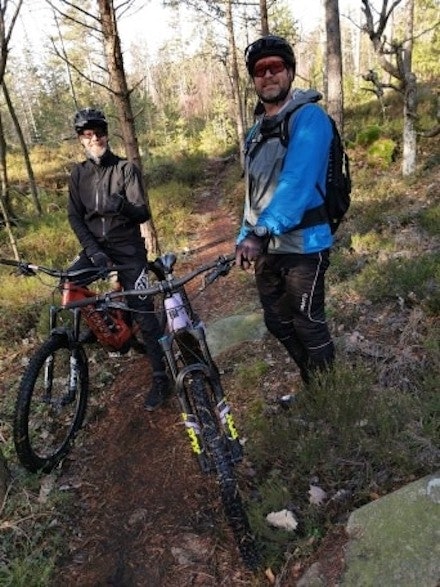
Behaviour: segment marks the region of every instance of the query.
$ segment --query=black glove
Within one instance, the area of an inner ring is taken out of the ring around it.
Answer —
[[[262,254],[264,253],[267,246],[268,241],[267,237],[259,237],[252,233],[244,238],[236,248],[236,265],[244,269],[248,269],[252,263]]]
[[[120,193],[112,193],[108,198],[105,207],[105,213],[111,215],[116,215],[121,213],[123,209],[126,202],[125,196]]]
[[[110,258],[103,252],[102,251],[98,251],[98,252],[92,255],[91,255],[90,259],[95,267],[103,268],[107,268],[112,266],[112,262]]]

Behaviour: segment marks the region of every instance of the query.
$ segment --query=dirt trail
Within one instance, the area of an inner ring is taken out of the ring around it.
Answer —
[[[150,415],[143,408],[144,391],[150,386],[151,371],[148,361],[140,355],[107,360],[118,362],[119,373],[111,386],[100,396],[99,405],[64,466],[59,485],[74,495],[73,511],[67,523],[68,554],[60,564],[53,585],[91,587],[111,585],[119,587],[146,587],[223,586],[256,585],[255,578],[243,567],[231,534],[223,517],[214,479],[201,475],[196,462],[189,450],[180,419],[176,400],[172,399],[167,406]],[[198,214],[209,214],[209,221],[194,241],[193,251],[179,267],[179,274],[218,255],[232,252],[237,221],[218,205],[218,190],[205,188],[197,194]],[[226,313],[234,306],[227,288],[216,288],[203,293],[203,319],[208,318],[211,311]],[[225,162],[217,162],[211,170],[210,184],[213,189]]]

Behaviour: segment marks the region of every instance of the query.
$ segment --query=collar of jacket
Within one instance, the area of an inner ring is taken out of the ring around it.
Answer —
[[[109,149],[107,149],[102,156],[99,161],[100,162],[97,162],[92,158],[89,157],[88,160],[89,161],[93,164],[102,167],[108,167],[113,165],[120,159]]]
[[[322,94],[315,90],[310,89],[306,90],[294,88],[291,94],[291,98],[276,115],[269,117],[265,116],[264,114],[259,117],[260,126],[260,130],[263,134],[272,132],[276,128],[289,112],[291,112],[303,105],[309,103],[315,103],[322,99]]]

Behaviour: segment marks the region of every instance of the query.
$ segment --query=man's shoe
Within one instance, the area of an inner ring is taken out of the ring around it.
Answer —
[[[154,411],[163,405],[163,404],[168,398],[170,394],[170,382],[168,376],[154,376],[152,386],[145,401],[145,409],[148,411]]]
[[[292,393],[293,394],[287,394],[282,396],[277,399],[278,403],[283,409],[287,410],[291,408],[296,402],[296,395]]]

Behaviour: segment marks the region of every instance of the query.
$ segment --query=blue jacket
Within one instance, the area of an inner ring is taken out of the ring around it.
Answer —
[[[306,211],[321,206],[323,201],[317,186],[325,193],[325,187],[329,150],[332,137],[332,129],[327,115],[322,108],[314,103],[321,99],[321,94],[313,90],[303,90],[295,89],[292,93],[292,98],[276,116],[270,118],[262,116],[251,130],[248,137],[245,160],[245,173],[246,191],[242,226],[236,242],[240,243],[255,226],[264,226],[269,230],[271,237],[268,248],[269,253],[283,254],[288,253],[312,253],[328,249],[334,243],[329,225],[323,218],[322,223],[306,228],[297,228]],[[305,104],[291,115],[289,123],[289,141],[286,149],[279,137],[270,137],[262,141],[261,124],[273,128],[278,127],[288,112],[296,109],[299,104]]]

